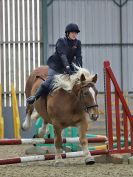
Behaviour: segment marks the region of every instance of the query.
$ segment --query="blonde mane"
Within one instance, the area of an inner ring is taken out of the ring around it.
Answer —
[[[87,69],[79,67],[76,66],[76,68],[79,70],[76,73],[70,76],[69,76],[65,74],[63,74],[55,75],[53,83],[54,89],[54,91],[56,91],[62,88],[63,89],[70,92],[75,84],[79,84],[80,82],[80,78],[83,73],[86,79],[86,82],[91,82],[94,75],[90,73]]]

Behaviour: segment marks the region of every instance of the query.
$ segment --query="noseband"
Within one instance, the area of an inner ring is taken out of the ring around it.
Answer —
[[[98,104],[94,104],[96,105],[86,105],[82,106],[83,110],[85,110],[87,113],[88,109],[92,108],[97,107],[98,107]]]
[[[83,105],[82,108],[84,110],[87,112],[89,108],[90,109],[96,107],[98,107],[98,104],[91,105],[87,104],[88,105]],[[81,101],[84,97],[83,92],[81,89],[80,95],[80,99]],[[85,87],[86,87],[86,86],[85,85]]]

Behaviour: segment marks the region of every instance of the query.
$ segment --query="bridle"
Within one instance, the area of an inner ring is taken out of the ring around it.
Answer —
[[[84,110],[87,112],[89,108],[90,109],[96,107],[98,107],[98,104],[94,104],[92,105],[86,104],[88,105],[83,105],[82,108]],[[81,99],[82,101],[84,97],[85,97],[83,93],[83,90],[82,89],[88,86],[88,85],[84,86],[83,86],[81,90],[80,93],[79,97],[81,102]]]

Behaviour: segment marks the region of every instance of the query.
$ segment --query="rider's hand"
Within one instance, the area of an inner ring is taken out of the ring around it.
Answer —
[[[74,74],[73,73],[71,69],[70,70],[70,66],[66,66],[66,73],[70,75]]]
[[[27,98],[26,102],[28,103],[26,104],[33,104],[35,102],[36,98],[35,96],[29,96],[31,97]]]

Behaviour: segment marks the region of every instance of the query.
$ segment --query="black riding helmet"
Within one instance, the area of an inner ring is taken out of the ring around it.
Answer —
[[[73,23],[71,23],[67,25],[65,29],[65,33],[75,32],[78,33],[80,32],[78,25]]]

